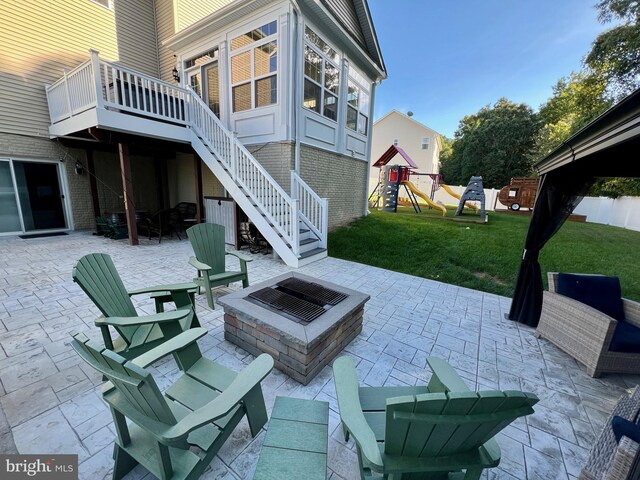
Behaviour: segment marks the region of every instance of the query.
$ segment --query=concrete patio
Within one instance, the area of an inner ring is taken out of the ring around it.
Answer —
[[[591,379],[575,361],[544,340],[537,341],[531,329],[503,319],[511,299],[327,257],[298,271],[355,289],[372,296],[366,305],[363,332],[344,351],[355,359],[361,383],[373,386],[425,383],[430,375],[425,359],[429,354],[448,360],[473,389],[515,389],[533,392],[541,398],[535,414],[513,424],[497,437],[503,453],[500,467],[487,472],[483,478],[518,479],[570,479],[577,476],[594,439],[619,396],[640,382],[640,376],[608,375],[601,379]],[[92,324],[99,312],[71,278],[72,267],[83,254],[98,252],[111,254],[127,288],[190,281],[195,271],[186,263],[192,249],[186,240],[143,241],[140,247],[79,232],[64,236],[24,240],[14,237],[0,237],[0,453],[78,453],[80,479],[110,478],[114,430],[109,412],[97,389],[102,380],[68,346],[70,330],[84,330],[90,337],[99,338],[99,330]],[[343,442],[331,369],[327,366],[308,386],[302,386],[275,369],[263,383],[268,409],[278,395],[324,400],[330,402],[329,479],[357,479],[357,458],[352,442]],[[220,452],[203,479],[251,479],[265,432],[252,439],[244,421]],[[237,371],[254,358],[223,339],[222,308],[208,309],[204,295],[197,297],[198,317],[210,333],[199,342],[205,355]],[[254,255],[249,267],[250,282],[257,283],[290,270],[284,264],[262,255]],[[151,368],[161,389],[169,385],[179,372],[174,360],[168,360]],[[215,291],[216,297],[242,287],[239,283]],[[129,478],[151,478],[144,469],[136,468]],[[151,301],[136,304],[141,311],[153,312]]]

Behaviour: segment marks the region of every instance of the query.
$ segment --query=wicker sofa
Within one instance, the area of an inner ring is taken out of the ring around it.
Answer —
[[[636,387],[630,396],[624,395],[617,404],[590,452],[587,461],[578,478],[580,480],[636,480],[640,472],[640,444],[626,437],[622,437],[619,445],[616,441],[611,424],[612,416],[617,415],[629,420],[636,420],[640,406],[640,388]]]
[[[623,373],[640,374],[640,353],[627,353],[610,351],[609,347],[617,324],[616,320],[589,306],[570,298],[557,293],[557,272],[548,272],[549,290],[544,292],[541,317],[536,332],[536,336],[545,338],[586,366],[587,373],[593,377],[597,377],[604,373]],[[622,298],[625,320],[635,326],[640,327],[640,303]]]

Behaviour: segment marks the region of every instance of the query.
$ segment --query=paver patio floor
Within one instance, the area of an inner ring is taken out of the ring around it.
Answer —
[[[497,437],[503,453],[500,467],[487,472],[483,478],[528,479],[567,479],[577,476],[592,442],[618,397],[640,382],[640,376],[607,375],[601,379],[591,379],[575,361],[544,340],[534,339],[533,330],[504,319],[511,299],[328,257],[299,270],[304,273],[331,281],[372,295],[366,306],[363,332],[344,351],[355,359],[361,383],[373,386],[414,384],[428,382],[427,355],[434,355],[448,360],[473,389],[515,389],[533,392],[541,398],[535,414],[512,424]],[[39,453],[78,453],[80,479],[110,478],[114,430],[109,412],[99,394],[101,379],[68,347],[70,330],[84,331],[91,337],[99,339],[99,330],[92,324],[99,312],[71,278],[72,267],[83,254],[98,252],[111,254],[127,288],[190,281],[194,272],[186,262],[192,251],[187,240],[143,241],[140,247],[130,247],[125,243],[78,232],[66,236],[24,240],[14,237],[0,237],[0,452]],[[329,479],[357,479],[357,459],[352,442],[345,443],[341,434],[331,369],[328,365],[308,386],[302,386],[275,369],[262,384],[269,410],[278,395],[324,400],[330,402]],[[244,421],[221,450],[203,479],[251,479],[265,432],[252,439]],[[222,308],[209,309],[203,294],[197,298],[198,316],[210,333],[198,343],[206,356],[238,371],[254,357],[224,340]],[[249,266],[250,282],[256,283],[290,270],[286,265],[261,254]],[[174,361],[168,360],[151,368],[161,388],[168,386],[179,372]],[[216,297],[242,287],[239,283],[215,291]],[[140,311],[153,312],[151,301],[136,302]],[[129,477],[144,478],[147,472],[138,466]]]

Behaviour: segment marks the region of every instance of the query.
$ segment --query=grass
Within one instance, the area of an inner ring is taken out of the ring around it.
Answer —
[[[401,207],[396,214],[377,211],[329,234],[329,255],[335,257],[483,291],[512,297],[529,222],[529,216],[489,212],[489,224],[465,223],[438,218],[439,212],[425,210],[416,215],[410,207]],[[596,224],[566,222],[540,253],[540,262],[546,287],[546,271],[555,271],[615,275],[620,278],[624,297],[640,301],[640,232]],[[470,213],[457,218],[475,220],[480,218]],[[453,209],[446,215],[453,218]]]

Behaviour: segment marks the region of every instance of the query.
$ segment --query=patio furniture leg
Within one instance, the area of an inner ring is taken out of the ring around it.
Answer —
[[[113,455],[114,461],[114,465],[112,479],[117,480],[124,478],[131,470],[137,466],[138,462],[134,459],[123,449],[115,442]]]
[[[268,419],[264,398],[260,384],[255,385],[244,398],[244,402],[247,414],[247,418],[252,436],[254,437],[259,433],[263,426],[267,423]]]

